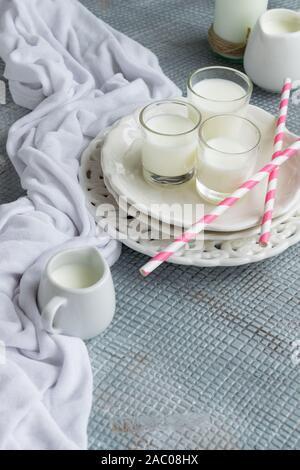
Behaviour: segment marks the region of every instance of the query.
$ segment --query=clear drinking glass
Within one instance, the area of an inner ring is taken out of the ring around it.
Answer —
[[[236,115],[221,115],[212,117],[205,121],[201,126],[199,130],[200,150],[198,160],[196,179],[197,190],[202,197],[212,203],[217,203],[229,195],[254,173],[258,154],[261,137],[261,133],[257,126],[247,119]]]
[[[165,100],[152,103],[144,108],[140,114],[140,123],[142,127],[144,136],[142,148],[142,161],[144,178],[149,182],[164,185],[173,184],[180,184],[190,180],[193,177],[199,145],[198,136],[198,129],[201,122],[201,114],[194,106],[186,102],[177,100]]]
[[[196,71],[192,74],[188,81],[187,88],[187,94],[189,101],[198,108],[202,115],[202,120],[205,120],[214,115],[223,114],[234,114],[245,115],[253,90],[253,85],[249,77],[243,73],[231,68],[215,66],[213,67],[203,68]]]

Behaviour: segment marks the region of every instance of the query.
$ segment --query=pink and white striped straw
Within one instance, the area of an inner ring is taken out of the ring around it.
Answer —
[[[275,168],[273,172],[269,174],[267,193],[266,192],[264,211],[261,224],[261,231],[259,240],[260,246],[267,246],[270,238],[272,221],[275,202],[278,178],[279,168]],[[279,115],[276,127],[276,134],[274,140],[274,152],[272,158],[272,160],[278,156],[282,150],[288,110],[289,101],[292,87],[292,83],[291,79],[287,78],[282,89],[279,111]]]
[[[242,198],[246,194],[256,186],[259,182],[273,171],[278,166],[282,165],[286,160],[295,155],[300,148],[300,137],[296,142],[278,155],[273,161],[266,165],[249,180],[242,184],[231,196],[226,198],[218,204],[212,212],[203,217],[186,231],[167,246],[165,250],[159,253],[152,258],[140,269],[140,273],[145,277],[151,273],[159,266],[171,256],[192,240],[211,223],[217,219],[221,215]]]

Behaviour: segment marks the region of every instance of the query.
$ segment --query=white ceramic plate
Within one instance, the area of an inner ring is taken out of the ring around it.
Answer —
[[[261,261],[280,254],[289,247],[300,241],[300,210],[295,209],[284,216],[273,220],[270,243],[267,248],[262,248],[258,243],[258,228],[232,233],[205,232],[204,239],[191,243],[188,249],[182,250],[170,259],[171,263],[203,267],[234,266]],[[136,251],[146,255],[152,256],[165,247],[171,240],[154,240],[148,237],[149,231],[149,226],[143,222],[139,223],[120,208],[105,184],[100,161],[103,142],[103,135],[101,134],[92,141],[82,156],[79,177],[81,186],[86,196],[88,207],[96,222],[101,228],[106,230],[114,237],[121,240],[124,244]],[[140,232],[131,237],[127,236],[132,225],[140,227]],[[121,226],[116,226],[115,219],[120,213]]]
[[[114,197],[116,209],[122,211],[122,216],[133,219],[135,223],[140,222],[144,227],[148,226],[155,230],[164,234],[170,233],[170,226],[157,219],[153,218],[149,221],[149,216],[141,212],[134,206],[132,206],[123,201],[118,196],[113,190],[104,176],[103,178],[103,182],[110,195]],[[261,226],[257,224],[257,226],[244,230],[233,232],[225,232],[206,230],[204,233],[204,239],[214,241],[223,241],[234,240],[251,237],[254,237],[260,234]],[[272,231],[294,214],[299,208],[300,201],[296,201],[293,207],[285,214],[272,219]],[[173,237],[179,236],[182,232],[182,228],[173,225],[171,226]]]
[[[145,182],[142,173],[140,153],[141,149],[141,133],[138,122],[138,111],[124,118],[112,128],[106,137],[102,151],[102,164],[104,176],[115,194],[123,197],[142,212],[166,223],[188,227],[195,221],[188,214],[183,220],[174,215],[170,217],[169,211],[165,211],[160,208],[162,204],[178,204],[182,206],[186,204],[203,204],[205,213],[209,212],[213,207],[202,200],[196,191],[194,180],[184,185],[174,188],[157,188]],[[210,226],[210,231],[232,232],[244,230],[259,225],[263,209],[267,181],[264,181]],[[300,169],[299,158],[296,157],[288,161],[280,170],[275,212],[274,217],[282,216],[287,213],[296,205],[300,195]],[[257,171],[271,159],[275,126],[275,120],[272,115],[257,107],[249,106],[248,117],[260,128],[262,135],[262,141],[257,166]],[[287,133],[285,141],[286,145],[297,140],[295,135]],[[154,203],[156,208],[152,208]]]

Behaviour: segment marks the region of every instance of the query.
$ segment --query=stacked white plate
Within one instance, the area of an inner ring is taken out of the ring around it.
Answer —
[[[195,220],[195,214],[185,211],[183,206],[198,207],[203,205],[205,214],[213,207],[200,198],[195,188],[195,181],[176,187],[160,188],[146,183],[142,175],[141,156],[141,132],[138,121],[139,109],[136,112],[122,119],[113,127],[93,140],[82,156],[80,175],[80,182],[86,194],[89,207],[99,226],[108,230],[111,234],[136,251],[152,256],[170,243],[172,236],[181,233],[183,227],[189,227]],[[260,222],[263,211],[267,181],[262,183],[212,224],[204,235],[171,258],[170,262],[200,266],[226,266],[239,265],[262,260],[277,255],[300,240],[300,159],[296,157],[289,161],[281,168],[270,245],[264,249],[257,244],[260,227]],[[260,128],[262,139],[257,166],[257,170],[269,161],[272,154],[275,125],[274,117],[260,108],[249,106],[248,117]],[[286,133],[286,146],[297,139],[296,135]],[[173,206],[182,207],[182,211],[170,212],[167,207]]]

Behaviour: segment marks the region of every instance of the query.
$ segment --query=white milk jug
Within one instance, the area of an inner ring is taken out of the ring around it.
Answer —
[[[255,84],[267,90],[276,92],[280,91],[286,78],[291,78],[293,81],[300,80],[300,13],[298,12],[286,9],[273,9],[266,12],[260,17],[249,38],[244,57],[244,67],[247,74]]]

